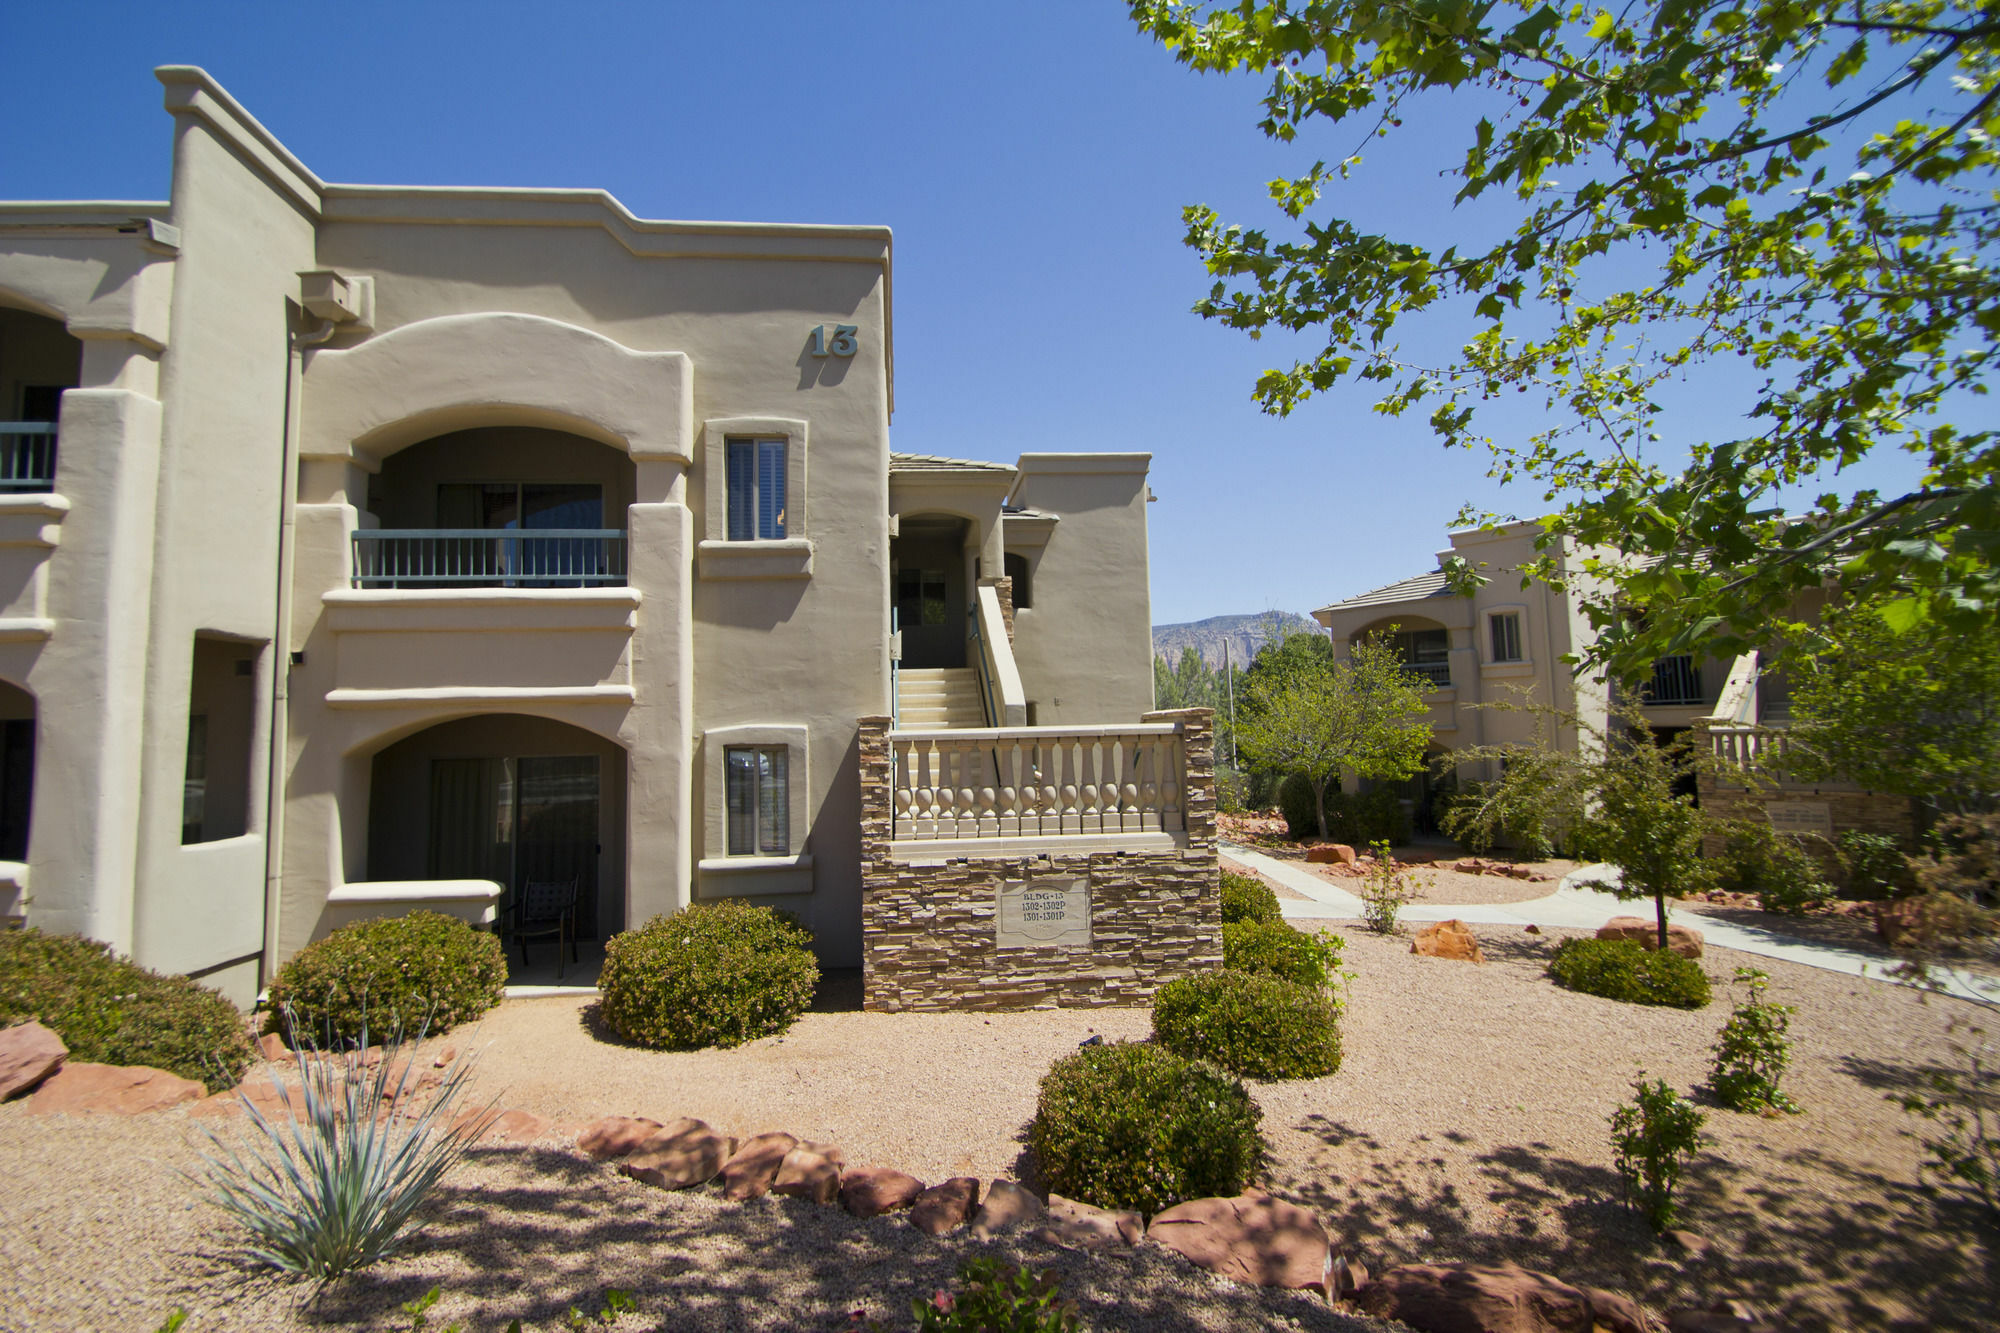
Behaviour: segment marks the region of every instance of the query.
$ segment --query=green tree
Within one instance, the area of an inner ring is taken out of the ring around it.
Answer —
[[[1249,762],[1273,771],[1301,774],[1313,787],[1320,835],[1327,838],[1326,790],[1344,770],[1377,780],[1408,777],[1420,769],[1432,732],[1423,698],[1424,684],[1404,668],[1391,646],[1374,638],[1356,644],[1347,660],[1335,661],[1331,645],[1319,634],[1303,630],[1265,648],[1246,675],[1244,697],[1239,698],[1238,743]]]
[[[1855,604],[1831,608],[1792,672],[1789,770],[1803,778],[1843,777],[1869,788],[1915,798],[1939,815],[1991,809],[2000,794],[2000,625],[1989,620],[1983,633],[1961,635],[1931,621],[1897,635],[1877,605]]]
[[[1701,886],[1708,876],[1701,849],[1707,822],[1695,803],[1690,780],[1702,765],[1715,762],[1709,752],[1690,743],[1700,733],[1689,731],[1667,745],[1656,741],[1640,704],[1633,699],[1613,708],[1602,727],[1571,713],[1544,709],[1540,740],[1536,744],[1475,747],[1452,754],[1454,764],[1500,760],[1503,775],[1449,808],[1440,822],[1453,837],[1493,836],[1509,824],[1528,820],[1558,828],[1582,823],[1589,854],[1619,868],[1619,880],[1605,885],[1621,899],[1653,898],[1660,949],[1667,947],[1667,898]],[[1557,746],[1553,737],[1574,733],[1575,746]]]
[[[1615,8],[1481,0],[1127,0],[1136,23],[1192,69],[1269,78],[1261,131],[1281,143],[1347,128],[1358,142],[1349,157],[1270,183],[1286,234],[1227,224],[1206,206],[1186,208],[1187,239],[1217,280],[1196,311],[1247,333],[1323,334],[1324,346],[1258,379],[1256,399],[1276,415],[1350,377],[1381,383],[1383,413],[1423,411],[1444,443],[1490,449],[1496,478],[1539,480],[1556,512],[1544,536],[1625,553],[1596,567],[1610,586],[1578,591],[1601,634],[1592,655],[1624,679],[1701,640],[1720,655],[1750,647],[1801,591],[1833,580],[1848,596],[1881,598],[1892,630],[1931,620],[1968,633],[2000,600],[2000,445],[1982,402],[2000,324],[1995,167],[2000,148],[2000,15],[1992,0],[1645,0]],[[1417,154],[1457,184],[1454,244],[1441,250],[1342,217],[1344,187],[1376,140],[1405,160]],[[1744,433],[1659,457],[1663,397],[1683,382],[1740,411]],[[1923,460],[1921,480],[1901,495],[1842,489],[1832,475],[1885,445]],[[1490,401],[1511,390],[1546,409],[1546,428],[1508,445],[1481,436]],[[1396,340],[1426,316],[1477,326],[1455,359],[1413,360]],[[1824,484],[1803,522],[1776,512],[1779,487]],[[1435,129],[1456,117],[1466,129],[1456,144]]]

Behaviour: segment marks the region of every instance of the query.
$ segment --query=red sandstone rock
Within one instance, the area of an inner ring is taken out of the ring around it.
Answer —
[[[807,1198],[824,1205],[833,1203],[840,1191],[841,1168],[837,1152],[832,1155],[813,1146],[802,1144],[785,1155],[772,1186],[772,1193]]]
[[[1099,1250],[1136,1245],[1147,1234],[1143,1218],[1136,1212],[1107,1210],[1052,1194],[1048,1197],[1042,1226],[1033,1234],[1039,1240],[1076,1250]]]
[[[267,1033],[257,1038],[256,1045],[262,1059],[275,1062],[282,1061],[296,1062],[296,1055],[286,1044],[282,1035],[275,1033]]]
[[[984,1201],[977,1210],[972,1223],[972,1235],[982,1240],[1040,1219],[1045,1211],[1043,1201],[1024,1187],[1012,1181],[996,1180],[988,1187]]]
[[[1655,1327],[1637,1304],[1628,1298],[1599,1288],[1581,1287],[1589,1302],[1595,1327],[1598,1333],[1655,1333]]]
[[[721,1172],[723,1198],[745,1200],[760,1197],[771,1189],[785,1158],[798,1144],[796,1137],[784,1131],[753,1135],[724,1163]]]
[[[525,1144],[534,1142],[548,1133],[553,1127],[553,1122],[547,1118],[528,1111],[516,1109],[501,1113],[484,1133],[479,1136],[479,1141],[490,1144]]]
[[[154,1068],[143,1066],[115,1066],[85,1062],[69,1062],[42,1082],[28,1103],[34,1113],[97,1113],[127,1115],[153,1111],[202,1098],[206,1090],[203,1084]]]
[[[4,1100],[33,1087],[57,1071],[67,1057],[67,1047],[56,1033],[39,1022],[31,1020],[0,1031],[0,1100]]]
[[[841,1202],[850,1214],[865,1218],[911,1206],[925,1189],[925,1183],[902,1172],[887,1168],[863,1167],[844,1173],[840,1193]]]
[[[1483,954],[1476,938],[1464,923],[1455,919],[1435,923],[1419,931],[1413,941],[1410,951],[1414,954],[1447,959],[1483,962]]]
[[[1369,1272],[1365,1264],[1358,1260],[1351,1260],[1343,1255],[1333,1257],[1329,1272],[1328,1286],[1330,1295],[1333,1299],[1350,1300],[1358,1290],[1366,1286],[1369,1281]]]
[[[651,1136],[620,1162],[619,1170],[635,1179],[661,1188],[678,1189],[701,1185],[718,1175],[723,1165],[735,1152],[736,1140],[715,1133],[705,1122],[683,1119]]]
[[[1353,847],[1342,844],[1321,844],[1307,848],[1307,859],[1308,863],[1333,864],[1353,864],[1357,858]]]
[[[1368,1314],[1399,1320],[1426,1333],[1593,1333],[1593,1307],[1584,1292],[1551,1276],[1506,1263],[1495,1265],[1403,1265],[1387,1270],[1357,1293],[1356,1302]]]
[[[1633,939],[1649,950],[1656,949],[1658,936],[1657,922],[1634,916],[1613,917],[1597,930],[1596,937],[1600,939]],[[1700,931],[1676,923],[1668,926],[1668,946],[1671,951],[1685,958],[1699,959],[1703,952],[1703,937]]]
[[[200,1099],[190,1109],[191,1114],[203,1117],[246,1113],[246,1102],[269,1121],[287,1118],[304,1119],[305,1105],[303,1093],[295,1086],[279,1083],[266,1076],[251,1076],[234,1088]]]
[[[659,1122],[646,1118],[623,1116],[608,1116],[588,1124],[576,1140],[576,1148],[599,1160],[626,1156],[663,1128]]]
[[[956,1177],[922,1191],[912,1205],[910,1220],[913,1226],[929,1235],[938,1236],[966,1224],[978,1204],[979,1180],[971,1177]]]
[[[1332,1258],[1327,1234],[1312,1211],[1252,1190],[1236,1197],[1215,1197],[1185,1201],[1154,1216],[1147,1234],[1155,1241],[1182,1254],[1198,1266],[1237,1283],[1295,1289],[1317,1289],[1330,1295]]]
[[[433,1061],[433,1066],[437,1068],[443,1068],[451,1063],[457,1057],[456,1046],[448,1045],[438,1052]]]

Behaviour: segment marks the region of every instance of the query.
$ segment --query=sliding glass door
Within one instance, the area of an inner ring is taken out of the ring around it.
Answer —
[[[428,866],[432,878],[490,878],[516,893],[529,881],[577,879],[579,885],[578,932],[584,939],[597,937],[600,806],[600,775],[596,756],[527,756],[515,758],[442,758],[432,760]]]

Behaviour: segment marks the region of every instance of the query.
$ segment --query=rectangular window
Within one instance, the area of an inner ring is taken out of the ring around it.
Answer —
[[[724,758],[727,811],[727,850],[729,855],[790,855],[789,818],[788,749],[782,746],[726,747]]]
[[[191,844],[239,837],[249,831],[256,715],[255,664],[261,650],[258,645],[201,633],[194,638],[188,701],[187,747],[184,764],[182,843]]]
[[[786,493],[787,441],[783,439],[729,439],[726,446],[728,540],[776,540],[786,538]]]
[[[206,789],[207,749],[207,716],[193,713],[188,720],[188,740],[184,771],[182,844],[191,844],[203,841]]]
[[[1518,612],[1493,613],[1489,618],[1491,651],[1491,661],[1496,662],[1518,662],[1522,660],[1521,645],[1521,618]]]

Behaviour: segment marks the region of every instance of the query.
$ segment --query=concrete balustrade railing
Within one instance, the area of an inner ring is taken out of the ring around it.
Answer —
[[[1711,724],[1706,728],[1714,754],[1725,762],[1747,770],[1766,764],[1783,754],[1787,746],[1787,739],[1784,733],[1747,725]]]
[[[1186,755],[1180,729],[1170,722],[1098,727],[1024,727],[936,732],[890,732],[895,841],[994,838],[1047,838],[1180,833],[1185,829]]]

